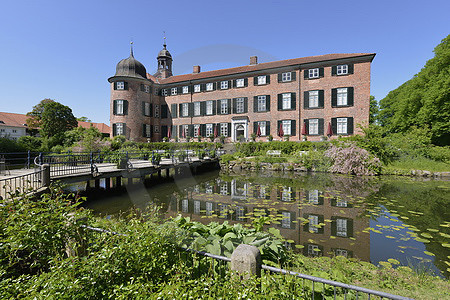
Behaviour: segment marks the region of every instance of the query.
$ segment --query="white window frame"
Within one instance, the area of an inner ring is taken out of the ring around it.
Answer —
[[[337,134],[347,134],[348,120],[348,118],[338,118],[336,119],[337,127]]]
[[[144,104],[144,115],[147,116],[151,116],[150,105],[151,107],[150,103],[146,102]]]
[[[201,92],[201,85],[200,84],[196,84],[195,86],[194,84],[194,92],[197,92],[195,93],[200,92]]]
[[[266,187],[267,186],[263,185],[261,187],[260,185],[259,192],[259,196],[261,199],[265,199],[266,195]]]
[[[116,100],[116,115],[123,115],[124,113],[124,100]]]
[[[211,216],[212,215],[214,211],[213,210],[213,203],[211,202],[206,202],[206,214],[207,216]],[[212,187],[209,187],[211,192],[208,194],[212,194]],[[208,193],[208,186],[206,189],[206,193]]]
[[[309,119],[308,126],[308,133],[311,135],[315,135],[319,134],[319,119]]]
[[[308,216],[309,224],[309,231],[314,233],[318,233],[319,229],[319,228],[314,225],[319,225],[319,217],[316,215],[310,215]]]
[[[182,103],[182,107],[181,114],[182,117],[188,117],[189,113],[189,103]]]
[[[292,81],[292,73],[290,72],[284,72],[286,73],[282,73],[282,82],[287,82]]]
[[[336,219],[336,235],[340,237],[347,237],[348,221],[347,219],[338,219],[340,218]]]
[[[335,250],[335,256],[343,256],[347,258],[348,256],[348,251],[344,249],[338,249],[340,248],[336,249]]]
[[[221,114],[228,114],[229,112],[228,103],[228,99],[223,99],[219,100],[220,102]]]
[[[266,121],[258,121],[257,123],[260,129],[261,136],[266,136]]]
[[[228,81],[221,81],[220,88],[221,89],[227,89],[229,88],[228,83]]]
[[[201,204],[199,200],[194,200],[194,214],[200,214],[200,204]]]
[[[348,88],[337,88],[337,106],[344,106],[348,105]]]
[[[292,201],[292,187],[284,187],[282,188],[281,197],[281,201],[283,201],[287,202]]]
[[[241,97],[242,98],[236,98],[236,113],[244,113],[245,109],[244,105],[245,101],[245,99]]]
[[[316,251],[316,250],[320,250],[318,246],[319,245],[316,245],[308,244],[308,255],[313,256],[318,256],[318,255],[320,251]]]
[[[315,108],[319,107],[319,91],[317,90],[313,91],[309,91],[308,94],[308,100],[309,104],[308,107],[311,108]]]
[[[182,129],[184,131],[184,135],[186,139],[187,138],[189,133],[189,129],[188,125],[181,125],[183,126]]]
[[[206,136],[208,137],[213,135],[213,124],[206,124]]]
[[[220,194],[223,195],[227,195],[228,193],[228,185],[226,182],[224,183],[220,186]]]
[[[187,213],[189,208],[189,203],[188,199],[183,199],[182,202],[182,212]]]
[[[261,96],[257,96],[257,100],[258,102],[257,106],[258,112],[260,112],[267,111],[267,107],[266,102],[267,102],[266,97],[265,95]]]
[[[144,92],[146,93],[150,93],[150,86],[148,85],[144,85]]]
[[[319,78],[319,68],[312,68],[314,69],[309,69],[308,72],[308,78]]]
[[[116,90],[124,90],[125,88],[125,82],[123,81],[119,81],[117,82],[116,83]]]
[[[236,79],[236,87],[244,87],[245,85],[245,79]]]
[[[290,136],[291,134],[291,124],[292,124],[291,120],[283,120],[282,123],[283,132],[285,136],[288,135]]]
[[[213,87],[214,89],[213,84],[213,83],[206,83],[206,91],[213,91]]]
[[[309,190],[308,193],[308,203],[311,204],[318,204],[319,202],[319,191],[317,190]]]
[[[221,136],[223,136],[227,137],[228,135],[228,123],[220,123],[220,132]]]
[[[154,116],[155,118],[159,118],[160,114],[159,113],[159,106],[160,105],[156,104],[154,106]]]
[[[245,221],[245,208],[242,206],[237,206],[236,209],[236,220],[239,221]]]
[[[348,205],[348,201],[346,200],[341,199],[337,199],[336,202],[336,207],[347,207]]]
[[[210,184],[206,184],[205,189],[205,193],[208,194],[213,194],[213,188]],[[211,206],[212,208],[212,204],[211,202]],[[208,202],[207,205],[208,207]]]
[[[336,70],[336,74],[339,75],[347,75],[348,73],[348,65],[338,65]]]
[[[154,125],[154,131],[155,133],[159,133],[160,131],[160,129],[159,125]]]
[[[281,225],[282,228],[291,228],[291,212],[282,212],[282,216]]]
[[[185,94],[189,93],[189,87],[187,86],[183,86],[182,89],[182,93]]]
[[[200,127],[200,126],[199,124],[195,124],[193,127],[194,132],[193,133],[193,134],[196,139],[199,135],[198,136],[198,131]]]
[[[124,123],[116,123],[116,135],[124,135]]]
[[[146,136],[147,138],[151,137],[151,125],[147,124],[145,124],[145,130]]]
[[[257,83],[258,81],[258,85],[265,85],[267,83],[266,76],[267,75],[262,75],[264,76],[258,76]]]
[[[200,102],[194,102],[194,116],[200,116],[201,114],[201,106]]]
[[[175,87],[173,88],[171,88],[171,95],[177,95],[177,88]]]
[[[213,100],[209,100],[207,101],[206,102],[206,115],[213,115],[213,106],[214,104]]]
[[[167,96],[168,94],[168,93],[167,89],[162,89],[162,94],[163,96]]]
[[[283,93],[282,96],[282,109],[285,110],[290,110],[292,108],[291,105],[291,93]]]

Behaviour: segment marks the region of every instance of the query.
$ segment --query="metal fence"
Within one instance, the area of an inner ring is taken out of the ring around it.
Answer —
[[[43,170],[38,170],[31,173],[0,179],[0,196],[2,199],[6,199],[18,194],[32,192],[37,190],[43,187]]]
[[[40,153],[29,151],[25,152],[18,152],[4,153],[0,153],[0,173],[6,172],[12,169],[26,168],[29,169],[33,167],[34,157]]]

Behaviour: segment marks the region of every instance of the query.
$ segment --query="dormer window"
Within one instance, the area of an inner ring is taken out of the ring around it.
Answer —
[[[207,83],[206,86],[206,91],[212,91],[213,89],[213,83]]]
[[[195,86],[194,84],[194,92],[200,92],[201,91],[201,87],[200,84],[196,84]]]
[[[258,85],[262,85],[266,84],[266,76],[258,76]]]
[[[337,68],[337,75],[344,75],[348,74],[348,65],[338,65]]]
[[[175,87],[173,88],[171,88],[171,95],[177,95],[177,88]]]
[[[236,82],[236,87],[244,87],[244,83],[245,83],[244,79],[237,79]]]
[[[308,71],[309,75],[308,73],[309,76],[307,77],[312,78],[318,78],[319,76],[319,68],[315,68],[313,69],[309,69]]]
[[[185,94],[189,93],[189,87],[187,86],[183,86],[182,89],[182,93]]]
[[[221,81],[221,85],[220,88],[223,89],[228,89],[228,81]]]
[[[124,90],[125,88],[125,82],[121,82],[123,81],[119,82],[116,82],[116,90]]]

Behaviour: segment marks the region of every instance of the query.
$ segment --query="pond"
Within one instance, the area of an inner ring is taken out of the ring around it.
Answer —
[[[121,192],[88,194],[88,200],[85,205],[101,215],[109,217],[131,209],[144,210],[150,204],[160,205],[163,218],[176,217],[179,213],[201,223],[216,222],[240,223],[251,227],[252,220],[261,216],[269,216],[271,226],[278,228],[285,239],[285,245],[298,252],[311,256],[333,256],[340,255],[370,262],[376,265],[388,264],[410,266],[422,272],[432,272],[448,279],[450,274],[450,181],[415,178],[379,177],[355,177],[326,174],[292,174],[275,172],[227,174],[216,172],[172,180],[160,180],[145,187],[141,184],[125,186]]]

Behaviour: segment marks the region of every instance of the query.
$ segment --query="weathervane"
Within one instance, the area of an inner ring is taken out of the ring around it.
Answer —
[[[163,46],[166,47],[166,35],[164,30],[163,32],[164,36],[163,41]]]
[[[134,56],[133,53],[133,42],[131,39],[130,44],[130,55],[133,56]]]

